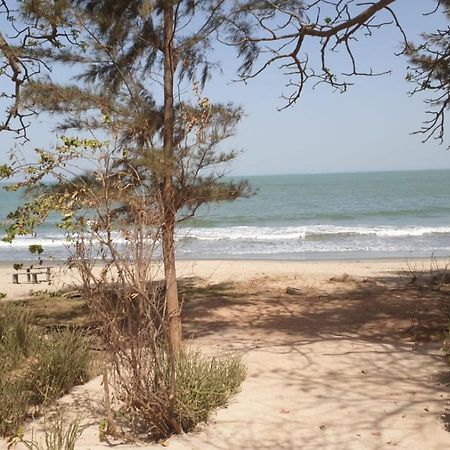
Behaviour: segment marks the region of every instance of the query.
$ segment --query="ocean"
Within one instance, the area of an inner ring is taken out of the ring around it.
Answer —
[[[206,206],[200,209],[196,218],[179,226],[177,234],[177,254],[181,259],[280,259],[297,260],[320,259],[404,258],[439,256],[450,256],[450,170],[425,171],[282,175],[247,177],[256,193],[251,197],[224,204]],[[29,244],[42,244],[45,250],[44,256],[62,259],[67,256],[67,242],[53,217],[39,229],[36,236],[20,237],[12,244],[0,243],[0,261],[14,261],[35,258],[28,251]],[[7,212],[15,208],[21,201],[20,195],[0,190],[1,213],[0,221],[4,222]]]

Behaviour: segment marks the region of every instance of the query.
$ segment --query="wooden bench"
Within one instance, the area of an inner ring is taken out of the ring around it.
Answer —
[[[19,276],[25,275],[27,278],[27,283],[36,284],[40,282],[45,282],[50,283],[51,279],[51,272],[52,266],[42,266],[34,267],[30,266],[23,271],[17,271],[12,274],[12,280],[13,284],[19,284]],[[46,275],[44,280],[38,278],[38,275]]]

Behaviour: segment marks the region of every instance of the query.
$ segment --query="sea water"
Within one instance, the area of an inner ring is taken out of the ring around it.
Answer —
[[[227,203],[207,205],[199,209],[196,218],[179,226],[177,232],[177,253],[179,258],[192,259],[236,258],[249,259],[321,259],[409,257],[450,256],[450,170],[422,171],[283,175],[247,177],[254,190],[254,195]],[[56,217],[52,217],[38,231],[36,236],[20,237],[12,244],[0,243],[0,260],[32,259],[27,246],[35,243],[43,245],[46,255],[61,259],[66,256],[68,243],[56,225]],[[2,191],[0,197],[2,212],[0,220],[4,221],[7,212],[15,208],[21,201],[19,194]]]

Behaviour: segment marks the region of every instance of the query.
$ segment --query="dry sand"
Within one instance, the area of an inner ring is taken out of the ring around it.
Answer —
[[[448,297],[448,293],[408,287],[403,273],[407,266],[428,270],[430,261],[361,260],[354,261],[300,262],[268,261],[215,261],[181,262],[178,269],[186,284],[195,287],[192,295],[185,300],[184,311],[185,334],[200,346],[225,351],[231,349],[242,352],[248,367],[248,376],[241,391],[226,408],[218,411],[209,424],[191,435],[170,438],[164,445],[148,445],[148,448],[193,449],[384,449],[392,447],[425,450],[450,448],[450,434],[447,430],[450,422],[450,370],[433,339],[439,329],[438,310],[440,300]],[[96,378],[61,401],[70,411],[90,406],[92,411],[98,410],[102,388]],[[46,285],[11,285],[9,267],[0,267],[1,290],[10,298],[27,295],[29,289],[47,289]],[[92,424],[78,441],[77,449],[102,449],[108,446],[98,443],[98,422],[103,415],[92,412]],[[51,289],[70,283],[71,274],[66,272]],[[301,295],[286,295],[287,285],[299,289]],[[134,447],[124,445],[117,448],[129,449]]]

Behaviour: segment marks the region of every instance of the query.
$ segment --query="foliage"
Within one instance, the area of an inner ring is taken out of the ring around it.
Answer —
[[[227,404],[231,396],[235,394],[246,377],[246,369],[240,357],[236,355],[214,356],[205,357],[198,352],[186,349],[177,362],[177,409],[183,429],[187,431],[194,429],[197,424],[207,421],[211,413],[216,409]]]
[[[42,290],[38,290],[30,289],[27,294],[31,297],[36,297],[41,298],[45,297],[56,298],[62,297],[64,293],[64,291],[60,290],[46,290],[48,289]]]
[[[42,245],[38,244],[33,244],[29,246],[29,252],[37,255],[37,257],[39,265],[42,265],[43,261],[41,257],[41,256],[44,251]]]
[[[0,377],[0,436],[7,436],[17,432],[30,413],[30,407],[29,394],[26,389],[24,381],[22,379],[18,380],[6,380],[4,373]]]
[[[33,254],[37,254],[39,255],[43,253],[43,249],[41,245],[37,244],[34,244],[29,246],[29,252]]]
[[[88,342],[84,336],[75,330],[45,334],[30,323],[30,319],[16,305],[3,305],[0,309],[0,435],[13,434],[23,422],[32,412],[33,408],[37,409],[45,402],[51,402],[66,392],[75,385],[86,381],[89,374],[90,356]]]

